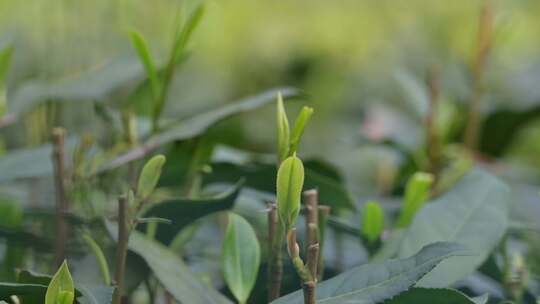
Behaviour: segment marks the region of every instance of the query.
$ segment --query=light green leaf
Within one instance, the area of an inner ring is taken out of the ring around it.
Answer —
[[[374,201],[368,201],[364,206],[362,224],[362,234],[371,242],[375,241],[379,237],[382,232],[384,228],[384,214],[382,209],[378,203]]]
[[[424,205],[429,198],[430,190],[434,180],[433,175],[429,174],[430,173],[416,172],[409,180],[405,189],[405,197],[401,213],[397,225],[400,228],[405,228],[409,226],[415,215]]]
[[[246,303],[255,284],[260,264],[260,246],[255,232],[249,223],[242,217],[231,212],[229,216],[229,221],[223,244],[222,259],[222,267],[225,280],[229,288],[239,303]]]
[[[184,263],[180,257],[166,247],[155,241],[148,238],[143,234],[133,230],[130,236],[129,245],[130,250],[136,253],[142,257],[148,265],[159,282],[175,299],[181,303],[198,304],[230,304],[231,302],[210,286],[200,282]]]
[[[85,232],[82,236],[84,241],[85,241],[90,248],[94,255],[97,261],[101,271],[105,285],[108,286],[112,283],[111,282],[108,263],[103,252],[99,246],[96,242],[91,236],[90,234],[86,233]]]
[[[304,181],[304,168],[301,160],[295,156],[291,156],[284,160],[279,168],[277,175],[277,206],[280,219],[286,229],[287,230],[291,228],[295,223],[300,209],[301,197]]]
[[[173,51],[171,55],[174,58],[172,62],[176,64],[180,61],[184,54],[185,48],[191,37],[194,31],[200,22],[203,16],[205,11],[205,7],[201,4],[191,13],[188,19],[179,32],[175,40],[174,45]]]
[[[473,169],[462,178],[454,188],[420,210],[406,233],[401,245],[399,256],[408,256],[427,244],[440,241],[456,242],[465,246],[472,251],[475,255],[464,257],[455,257],[445,261],[419,282],[419,287],[428,287],[433,288],[446,287],[470,274],[483,263],[493,249],[499,243],[507,228],[510,197],[509,187],[493,176],[480,169]]]
[[[5,48],[0,51],[0,78],[1,86],[4,86],[6,78],[9,68],[13,51],[13,47],[10,46]]]
[[[145,69],[150,82],[151,90],[155,101],[159,96],[161,87],[156,67],[153,61],[146,42],[143,36],[138,32],[134,30],[130,30],[129,34],[131,42],[137,53]]]
[[[487,304],[487,297],[475,299],[470,298],[459,291],[452,289],[436,289],[414,288],[407,291],[390,300],[385,301],[384,304],[420,304],[425,303],[448,304]]]
[[[100,171],[110,170],[121,166],[129,162],[140,159],[151,153],[156,149],[171,142],[189,139],[200,135],[213,125],[225,119],[234,115],[254,110],[275,100],[274,98],[278,91],[282,91],[283,97],[292,97],[298,95],[298,90],[290,88],[283,88],[281,89],[273,89],[255,96],[249,97],[236,102],[225,105],[219,108],[202,113],[175,124],[158,134],[149,138],[144,144],[130,150],[103,166]]]
[[[48,286],[45,297],[45,304],[72,304],[74,300],[75,295],[75,291],[73,281],[66,262],[65,260],[51,280]]]
[[[280,163],[287,157],[289,153],[290,131],[289,124],[286,112],[284,106],[282,97],[281,92],[278,92],[277,105],[277,130],[278,158]]]
[[[341,304],[345,303],[366,304],[375,304],[390,298],[407,290],[442,261],[453,256],[467,254],[467,250],[460,244],[439,242],[426,246],[413,256],[404,259],[390,260],[380,264],[367,264],[355,267],[333,278],[317,284],[317,304]],[[304,303],[302,290],[300,290],[276,300],[272,304],[300,304]]]
[[[297,149],[300,141],[305,129],[305,127],[309,121],[313,113],[313,108],[309,107],[303,107],[296,120],[293,128],[291,133],[289,155],[292,155],[297,152]]]
[[[154,190],[158,182],[161,175],[162,168],[166,160],[165,156],[161,155],[156,155],[149,160],[144,166],[139,177],[137,188],[137,198],[141,200],[146,200],[151,194]]]

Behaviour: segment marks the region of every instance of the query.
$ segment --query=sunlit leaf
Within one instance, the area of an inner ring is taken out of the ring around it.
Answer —
[[[51,280],[48,286],[45,297],[45,304],[72,304],[74,300],[75,296],[75,291],[73,281],[66,262],[65,260]]]
[[[287,230],[294,225],[300,209],[301,195],[304,183],[304,168],[301,160],[295,156],[291,156],[284,160],[281,164],[278,171],[276,184],[277,202],[277,206],[280,219],[282,223]]]
[[[364,209],[362,215],[362,234],[366,237],[368,241],[372,242],[376,240],[381,234],[384,228],[384,214],[382,209],[378,203],[374,201],[369,201],[364,205]]]
[[[429,198],[430,193],[434,178],[431,174],[420,172],[416,172],[409,180],[405,189],[405,195],[403,205],[400,216],[397,223],[398,227],[403,228],[408,227],[412,221],[415,215],[423,206]]]
[[[293,128],[291,133],[289,155],[296,153],[301,138],[304,132],[304,130],[311,117],[313,113],[313,108],[307,107],[303,107],[296,120]]]

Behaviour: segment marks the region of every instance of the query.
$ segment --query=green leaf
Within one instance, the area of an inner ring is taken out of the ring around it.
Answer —
[[[335,168],[330,164],[320,160],[314,159],[303,161],[305,173],[304,188],[308,189],[315,188],[319,189],[319,197],[321,202],[331,207],[333,211],[342,210],[355,210],[354,202],[351,195],[345,187],[343,180]],[[275,194],[275,183],[277,172],[276,166],[274,162],[257,162],[245,164],[238,164],[226,162],[217,162],[211,164],[212,172],[204,176],[204,183],[222,183],[224,182],[233,183],[242,178],[245,178],[245,186],[271,194]],[[257,159],[258,154],[249,154],[252,158]]]
[[[108,286],[112,283],[111,282],[108,263],[103,252],[99,246],[93,238],[92,238],[90,234],[86,233],[85,232],[82,236],[84,240],[90,248],[94,255],[97,261],[101,271],[105,285]]]
[[[12,150],[0,157],[0,182],[7,182],[19,179],[38,177],[45,177],[53,175],[53,167],[51,159],[52,151],[52,145],[46,144],[36,148]],[[65,154],[70,156],[75,148],[77,141],[75,137],[69,137],[65,144]],[[71,166],[71,159],[66,158],[66,166]]]
[[[75,295],[75,291],[73,281],[66,262],[65,260],[51,280],[48,286],[45,297],[45,304],[72,304],[74,300]]]
[[[260,264],[260,246],[255,232],[249,223],[242,217],[230,212],[228,225],[223,243],[222,260],[222,267],[225,280],[229,288],[239,303],[246,303],[252,290],[255,285]]]
[[[380,236],[383,231],[384,227],[384,214],[382,209],[378,203],[374,201],[368,201],[364,206],[363,216],[362,223],[362,234],[366,237],[368,241],[372,242],[376,240]]]
[[[400,228],[405,228],[409,226],[417,212],[421,209],[429,198],[430,190],[434,180],[433,175],[429,174],[430,173],[416,172],[409,180],[405,189],[405,197],[401,213],[397,225]]]
[[[280,219],[287,231],[295,224],[300,208],[301,197],[304,181],[304,168],[301,160],[295,156],[291,156],[284,160],[281,164],[278,171],[276,184],[277,190],[277,208]]]
[[[390,260],[380,264],[367,264],[355,267],[333,278],[317,284],[317,304],[337,304],[348,303],[375,304],[407,290],[442,261],[450,257],[467,253],[463,246],[453,243],[440,242],[426,246],[413,256],[404,259]],[[276,300],[272,304],[299,304],[304,303],[302,290],[300,290]]]
[[[0,282],[0,300],[11,301],[10,296],[16,295],[24,301],[23,303],[43,303],[47,289],[47,285],[35,284],[13,283]]]
[[[130,236],[129,245],[130,250],[142,257],[151,269],[154,275],[160,283],[179,303],[201,304],[230,304],[231,302],[210,286],[200,282],[184,263],[180,257],[166,247],[155,241],[136,231],[133,231]]]
[[[160,90],[161,87],[160,82],[155,64],[154,64],[151,56],[146,42],[143,36],[138,32],[132,29],[129,34],[131,42],[137,53],[142,63],[145,68],[150,84],[152,93],[155,101],[159,98]]]
[[[151,195],[155,188],[159,180],[163,166],[166,160],[165,156],[161,155],[156,155],[149,160],[144,166],[139,177],[137,188],[137,193],[136,195],[139,200],[145,200]]]
[[[199,114],[173,125],[161,132],[151,137],[143,144],[130,150],[101,167],[101,171],[110,170],[121,166],[129,162],[140,159],[151,153],[156,149],[172,142],[189,139],[203,134],[208,128],[221,121],[234,115],[254,110],[273,101],[277,91],[281,91],[284,97],[292,97],[298,95],[298,90],[290,88],[284,88],[270,90],[261,94],[243,99],[239,101]]]
[[[1,86],[5,85],[4,83],[8,72],[11,61],[11,59],[13,51],[13,47],[9,46],[10,47],[6,47],[0,51],[0,78]]]
[[[480,169],[473,169],[463,177],[453,189],[433,201],[420,210],[406,233],[401,245],[399,256],[408,256],[429,243],[441,241],[456,242],[465,246],[473,252],[473,256],[451,258],[440,265],[419,282],[419,287],[446,287],[470,274],[483,263],[490,253],[497,245],[507,229],[510,197],[509,187],[490,174]]]
[[[425,303],[448,304],[487,304],[487,297],[483,297],[478,299],[472,299],[459,291],[452,289],[436,289],[414,288],[407,291],[390,300],[385,301],[384,304],[418,304]]]
[[[155,236],[157,240],[165,244],[169,244],[172,240],[182,229],[196,220],[206,215],[220,211],[227,210],[232,208],[241,189],[243,182],[238,182],[234,187],[216,196],[210,198],[194,199],[178,199],[168,200],[155,204],[144,213],[143,217],[155,217],[169,220],[172,224],[163,225],[159,225]],[[144,231],[145,227],[141,224],[139,230]]]
[[[309,121],[313,113],[313,108],[309,107],[303,107],[296,120],[293,128],[291,133],[290,142],[289,156],[297,152],[298,145],[304,132],[305,127]]]
[[[191,37],[194,31],[200,22],[204,14],[205,10],[204,5],[200,4],[190,15],[188,19],[177,36],[174,43],[174,47],[171,56],[173,56],[173,64],[177,64],[183,56],[185,51],[185,48]]]
[[[290,132],[289,124],[282,97],[281,92],[278,92],[277,105],[277,118],[276,116],[277,124],[277,136],[278,158],[280,164],[289,154]]]

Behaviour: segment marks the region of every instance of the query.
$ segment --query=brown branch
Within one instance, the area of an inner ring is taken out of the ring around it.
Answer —
[[[491,0],[485,0],[479,20],[477,45],[476,54],[472,68],[473,85],[467,124],[464,136],[464,142],[467,147],[472,150],[476,149],[478,142],[478,137],[480,129],[480,120],[481,100],[483,93],[483,84],[486,62],[492,47],[493,35],[493,9]]]
[[[277,212],[277,208],[275,204],[269,204],[268,219],[268,234],[269,248],[268,273],[268,302],[271,302],[280,296],[282,278],[283,274],[282,249],[283,235]]]
[[[325,237],[326,226],[331,209],[328,205],[318,205],[319,213],[319,220],[318,218],[319,223],[318,227],[319,235],[318,244],[319,242],[319,255],[318,259],[317,278],[319,280],[323,279],[324,273],[324,257],[323,252]]]
[[[66,251],[66,246],[69,230],[68,224],[65,218],[68,208],[65,185],[66,178],[65,175],[64,150],[65,132],[64,128],[54,128],[52,132],[53,148],[52,156],[54,165],[56,201],[56,235],[54,261],[56,267],[59,267],[65,259]]]
[[[128,230],[127,207],[127,199],[125,196],[121,196],[118,201],[118,237],[116,257],[116,266],[115,279],[117,286],[114,295],[113,304],[120,304],[124,290],[125,265],[128,247],[129,232]]]

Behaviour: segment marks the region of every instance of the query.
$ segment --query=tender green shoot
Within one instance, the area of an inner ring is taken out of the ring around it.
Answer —
[[[278,149],[278,155],[279,163],[283,162],[289,154],[290,134],[289,124],[282,97],[281,93],[278,93],[277,108],[277,127]]]
[[[301,138],[304,132],[305,127],[309,121],[313,113],[313,108],[304,106],[298,116],[296,120],[291,134],[290,141],[289,156],[297,152],[297,149]]]
[[[362,219],[362,235],[371,243],[376,241],[380,236],[384,229],[384,215],[383,211],[378,202],[374,201],[368,201],[364,206],[363,214]]]
[[[73,304],[74,300],[75,293],[73,281],[66,262],[65,260],[51,280],[47,289],[45,299],[45,304]]]
[[[260,246],[255,232],[249,223],[241,216],[231,213],[229,216],[229,221],[225,236],[222,255],[222,267],[225,280],[229,288],[240,304],[246,303],[252,290],[255,285],[260,264]]]
[[[134,48],[137,52],[138,56],[146,71],[150,84],[152,93],[155,101],[160,97],[161,86],[156,67],[153,61],[146,41],[142,35],[138,32],[132,29],[129,34],[132,44]]]
[[[405,189],[405,197],[401,213],[397,224],[399,228],[404,228],[409,226],[414,218],[415,214],[422,208],[429,198],[434,178],[432,174],[421,172],[416,172],[409,180]]]
[[[90,248],[95,256],[101,271],[103,277],[104,283],[107,286],[111,285],[111,281],[108,263],[103,252],[99,246],[93,238],[88,233],[84,233],[82,236],[84,240]]]
[[[293,227],[296,221],[300,209],[301,197],[304,181],[304,169],[302,161],[294,155],[283,161],[279,168],[277,176],[277,202],[278,214],[281,222],[287,231]]]
[[[166,160],[165,156],[161,155],[156,155],[147,162],[143,168],[139,177],[137,188],[136,197],[141,201],[146,200],[154,190],[158,182],[161,175],[162,168]]]

